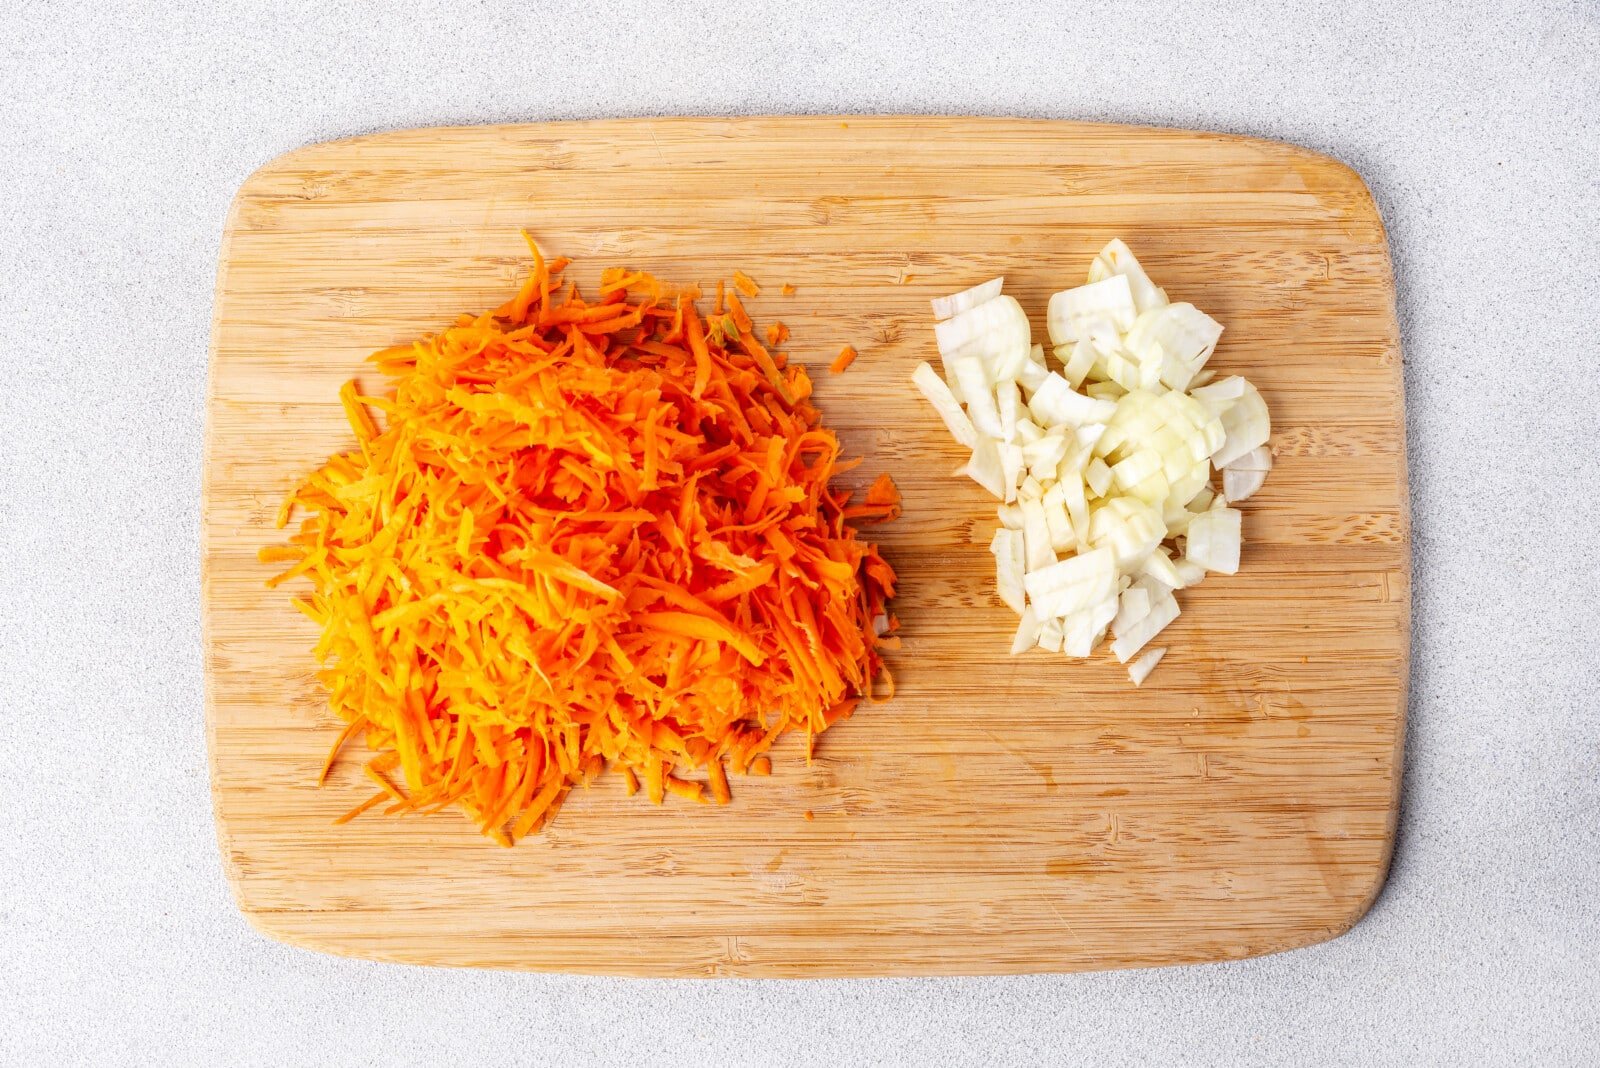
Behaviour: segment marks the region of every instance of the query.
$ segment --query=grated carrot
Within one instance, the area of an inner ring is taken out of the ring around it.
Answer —
[[[390,813],[462,808],[488,837],[508,845],[549,825],[574,784],[587,784],[608,766],[620,770],[628,793],[729,802],[725,760],[753,775],[771,774],[770,746],[789,730],[814,738],[890,681],[873,619],[886,614],[896,575],[853,525],[898,516],[899,494],[885,475],[856,497],[833,482],[853,466],[813,405],[806,369],[761,346],[737,293],[718,288],[718,311],[702,320],[692,291],[620,267],[606,271],[592,304],[534,247],[533,271],[506,305],[371,358],[392,383],[389,394],[369,398],[349,382],[338,396],[358,447],[332,457],[291,494],[280,515],[306,512],[289,544],[262,549],[261,561],[291,565],[268,584],[304,577],[313,588],[295,604],[322,629],[315,651],[332,710],[344,723],[320,776],[357,734],[376,755],[362,770],[379,791],[339,818],[341,823],[386,802]],[[674,772],[705,768],[708,786]],[[736,292],[760,290],[736,272]]]
[[[830,371],[835,374],[841,373],[851,365],[858,355],[856,350],[850,345],[845,345],[830,366]]]
[[[745,296],[753,298],[759,296],[761,291],[758,285],[748,275],[736,270],[733,274],[734,287]]]

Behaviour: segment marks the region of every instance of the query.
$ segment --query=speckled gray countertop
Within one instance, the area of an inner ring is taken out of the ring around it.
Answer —
[[[0,922],[0,1064],[21,1065],[772,1063],[1593,1064],[1600,1046],[1600,659],[1591,546],[1600,518],[1600,273],[1600,8],[1581,3],[1205,3],[1184,14],[1127,4],[900,4],[870,16],[843,2],[668,5],[484,3],[375,4],[23,3],[8,7],[0,42]],[[791,112],[926,112],[1081,118],[1227,130],[1294,141],[1346,160],[1369,181],[1391,234],[1404,336],[1415,541],[1415,635],[1403,814],[1391,882],[1366,920],[1336,942],[1260,960],[1162,971],[978,980],[638,982],[396,967],[329,958],[269,942],[249,929],[229,900],[213,837],[201,713],[198,510],[205,359],[218,242],[229,198],[248,172],[285,149],[346,134],[415,125],[603,116]]]

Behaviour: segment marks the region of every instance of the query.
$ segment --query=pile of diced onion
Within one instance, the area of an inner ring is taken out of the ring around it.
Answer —
[[[1191,304],[1169,302],[1121,240],[1112,240],[1092,262],[1086,285],[1053,294],[1048,306],[1048,330],[1058,368],[1052,369],[1042,345],[1033,345],[1028,316],[997,279],[932,302],[944,376],[922,362],[912,377],[959,442],[973,452],[963,472],[1001,501],[991,550],[996,557],[998,596],[1021,617],[1011,650],[1014,655],[1035,648],[1088,658],[1110,630],[1113,653],[1140,685],[1167,650],[1147,645],[1180,614],[1175,591],[1200,583],[1207,571],[1234,575],[1241,559],[1241,512],[1230,506],[1259,490],[1271,465],[1268,410],[1258,391],[1241,376],[1218,378],[1205,367],[1224,328]],[[1221,493],[1212,487],[1213,468],[1223,472]]]

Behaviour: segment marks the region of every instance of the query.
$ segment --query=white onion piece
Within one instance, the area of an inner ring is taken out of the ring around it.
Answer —
[[[1223,469],[1224,497],[1231,503],[1245,500],[1261,488],[1271,468],[1272,460],[1270,451],[1264,446],[1260,446],[1234,461]]]
[[[1062,465],[1059,469],[1061,476],[1057,484],[1061,487],[1066,508],[1078,542],[1086,545],[1090,513],[1082,473],[1076,470],[1070,472],[1066,470],[1071,458],[1063,460]]]
[[[997,530],[991,548],[996,558],[997,593],[1002,601],[1020,615],[1026,608],[1026,599],[1024,587],[1025,571],[1024,546],[1021,532],[1003,528]]]
[[[945,382],[927,362],[920,362],[911,377],[914,383],[933,406],[955,439],[964,446],[972,448],[976,441],[976,430]]]
[[[1031,344],[1030,329],[1026,314],[1016,300],[1008,296],[998,296],[935,325],[935,337],[939,351],[946,356],[965,355],[994,356],[1019,344],[1025,353]]]
[[[1225,442],[1212,454],[1211,463],[1220,468],[1225,468],[1234,461],[1267,442],[1270,435],[1270,417],[1264,400],[1254,386],[1246,382],[1243,394],[1219,416],[1226,435]]]
[[[1117,592],[1115,572],[1113,571],[1067,587],[1046,592],[1032,599],[1040,616],[1065,617],[1110,598],[1114,600]]]
[[[1020,503],[1023,520],[1023,532],[1025,547],[1025,567],[1030,573],[1056,563],[1056,557],[1044,508],[1038,499],[1024,497]]]
[[[1120,595],[1118,611],[1111,624],[1111,630],[1115,635],[1123,633],[1149,613],[1151,605],[1151,598],[1148,590],[1138,586],[1132,586]]]
[[[1021,447],[1011,443],[1001,442],[995,447],[1000,458],[1003,487],[1003,499],[1008,503],[1016,498],[1016,490],[1024,467]]]
[[[1119,569],[1134,570],[1160,544],[1166,533],[1166,527],[1159,512],[1147,504],[1133,497],[1124,496],[1111,499],[1091,513],[1089,543],[1097,548],[1109,548]]]
[[[974,445],[971,457],[964,470],[966,474],[996,498],[1009,501],[1010,497],[998,448],[998,443],[991,437],[979,436]]]
[[[1045,492],[1041,502],[1049,533],[1051,546],[1055,552],[1063,552],[1074,548],[1077,543],[1077,536],[1068,510],[1065,503],[1065,491],[1060,483],[1056,481]]]
[[[1241,531],[1242,513],[1235,509],[1225,507],[1211,509],[1195,517],[1189,524],[1186,536],[1185,559],[1201,566],[1207,570],[1229,575],[1235,574],[1238,569],[1242,542]]]
[[[1053,372],[1042,382],[1029,401],[1029,409],[1041,424],[1077,426],[1107,422],[1115,413],[1116,405],[1109,401],[1092,398],[1073,390],[1067,379]]]
[[[1096,350],[1089,339],[1083,338],[1071,344],[1070,348],[1064,345],[1056,348],[1055,353],[1063,365],[1062,373],[1075,390],[1079,388],[1093,368],[1097,359]]]
[[[1205,568],[1187,559],[1179,559],[1172,562],[1174,569],[1182,580],[1184,589],[1198,585],[1203,581],[1206,574]]]
[[[997,510],[997,517],[1002,527],[1013,530],[1021,530],[1023,526],[1022,512],[1019,505],[1002,503]]]
[[[1035,441],[1044,436],[1045,431],[1030,419],[1019,415],[1017,426],[1018,441],[1025,444]]]
[[[1037,644],[1043,624],[1035,615],[1031,606],[1026,606],[1021,613],[1019,624],[1010,649],[1011,655],[1015,656],[1034,648]]]
[[[1107,428],[1103,422],[1076,427],[1075,434],[1079,447],[1087,453],[1091,453],[1094,448],[1103,436]],[[1087,463],[1088,455],[1083,462]]]
[[[1232,504],[1248,499],[1264,485],[1267,473],[1263,471],[1246,471],[1230,467],[1223,470],[1224,497]]]
[[[1160,583],[1172,589],[1184,588],[1186,584],[1173,561],[1166,553],[1164,549],[1159,549],[1147,557],[1141,567],[1141,575]]]
[[[1028,575],[1024,585],[1030,596],[1036,596],[1103,575],[1115,577],[1114,559],[1110,550],[1101,549],[1081,554],[1059,562]]]
[[[1180,302],[1141,313],[1128,330],[1125,345],[1143,364],[1153,362],[1160,370],[1160,380],[1172,389],[1185,390],[1212,354],[1223,331],[1222,326],[1189,303]]]
[[[1045,366],[1030,359],[1023,366],[1018,372],[1017,381],[1030,396],[1044,381],[1049,373]]]
[[[1092,397],[1105,400],[1116,401],[1126,394],[1128,390],[1118,383],[1113,381],[1095,381],[1084,386],[1083,392]]]
[[[1100,252],[1090,265],[1087,280],[1092,283],[1119,274],[1127,277],[1134,302],[1138,313],[1166,305],[1168,301],[1165,292],[1153,283],[1126,244],[1120,239],[1113,239]]]
[[[1038,648],[1048,651],[1057,652],[1061,650],[1063,633],[1061,619],[1050,619],[1044,623],[1037,644]]]
[[[1017,435],[1017,424],[1021,402],[1020,392],[1014,381],[1003,381],[995,388],[1001,439],[1007,442],[1015,442]]]
[[[1227,409],[1235,401],[1242,397],[1248,384],[1246,380],[1240,376],[1229,376],[1209,384],[1191,389],[1188,394],[1191,398],[1207,407],[1214,413],[1219,413]]]
[[[996,399],[990,388],[989,378],[981,360],[977,356],[952,356],[946,363],[952,372],[967,406],[967,413],[977,432],[992,438],[998,438],[1002,436]]]
[[[1056,293],[1051,297],[1048,308],[1048,331],[1053,345],[1057,346],[1089,336],[1096,320],[1105,319],[1117,333],[1127,332],[1138,315],[1127,276],[1115,275],[1101,281]]]
[[[1129,677],[1135,686],[1141,686],[1167,652],[1167,647],[1157,647],[1149,650],[1128,665]]]
[[[1001,294],[1004,280],[1002,276],[957,293],[931,300],[933,315],[936,321],[943,321],[991,300]]]
[[[1057,429],[1035,440],[1022,445],[1025,460],[1033,477],[1042,481],[1047,479],[1054,480],[1060,463],[1067,453],[1069,444],[1064,434]]]
[[[1179,607],[1175,597],[1169,594],[1152,602],[1148,613],[1124,633],[1118,635],[1112,645],[1112,653],[1124,664],[1179,615]]]
[[[1116,614],[1118,603],[1117,597],[1113,595],[1068,616],[1063,620],[1063,652],[1070,657],[1087,657],[1104,636],[1106,628]]]
[[[1111,470],[1100,457],[1096,457],[1090,461],[1084,473],[1084,478],[1090,489],[1096,497],[1104,497],[1111,486],[1113,478]]]

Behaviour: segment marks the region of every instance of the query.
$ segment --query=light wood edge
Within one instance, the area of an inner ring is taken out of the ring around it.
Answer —
[[[1027,118],[906,114],[894,115],[839,114],[792,116],[672,116],[570,120],[541,123],[457,124],[373,132],[302,145],[269,159],[244,179],[229,205],[219,249],[208,352],[201,481],[201,637],[204,656],[212,650],[209,561],[212,457],[215,451],[214,409],[218,330],[236,226],[243,207],[261,181],[299,164],[301,158],[332,147],[382,143],[425,132],[444,134],[482,134],[535,129],[558,131],[661,124],[690,125],[703,122],[780,121],[803,125],[831,125],[845,121],[869,126],[916,119],[999,125],[1034,124],[1056,128],[1152,133],[1171,138],[1201,137],[1281,152],[1337,175],[1350,187],[1352,210],[1363,211],[1382,237],[1384,271],[1388,274],[1386,320],[1397,350],[1392,373],[1394,388],[1400,397],[1397,458],[1402,542],[1408,550],[1400,569],[1406,585],[1401,607],[1404,649],[1397,692],[1396,729],[1391,761],[1395,770],[1386,823],[1384,853],[1368,889],[1347,916],[1304,939],[1250,950],[1236,959],[1251,959],[1322,944],[1347,934],[1367,916],[1386,884],[1393,860],[1403,779],[1411,661],[1412,582],[1412,521],[1404,396],[1404,364],[1389,236],[1369,186],[1354,168],[1335,157],[1285,141],[1229,133],[1157,126]],[[257,909],[248,904],[220,803],[221,793],[217,780],[215,690],[209,665],[203,665],[203,707],[214,824],[225,877],[239,910],[254,929],[279,943],[350,959],[437,967],[474,968],[475,964],[379,952],[275,924],[283,910]],[[992,971],[950,969],[936,965],[895,969],[895,976],[970,976],[1138,969],[1221,962],[1214,957],[1177,955],[1172,961],[1123,963],[1056,970],[1019,972],[1002,964]],[[591,967],[581,957],[564,964],[527,963],[499,970],[644,978],[672,975],[685,978],[718,978],[701,972]],[[750,977],[796,978],[778,962],[755,962],[742,973]],[[839,969],[810,972],[799,978],[889,977],[884,971]]]

